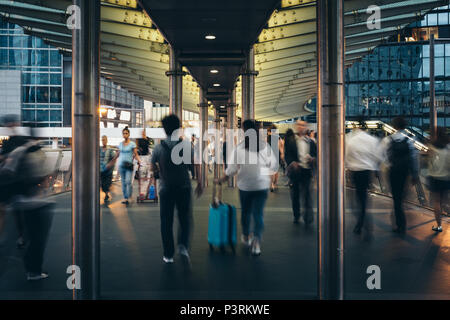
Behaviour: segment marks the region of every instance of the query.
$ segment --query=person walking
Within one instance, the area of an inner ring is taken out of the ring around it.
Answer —
[[[380,153],[383,160],[387,165],[390,185],[393,199],[396,225],[396,227],[393,231],[397,233],[404,234],[407,226],[405,214],[403,208],[403,202],[407,180],[411,175],[413,184],[418,183],[418,160],[417,151],[412,140],[408,138],[406,131],[407,123],[403,117],[395,117],[392,122],[393,127],[397,130],[394,134],[383,139],[380,146],[381,150]]]
[[[434,212],[437,225],[432,227],[432,230],[438,232],[442,232],[442,220],[443,206],[447,194],[450,189],[450,150],[449,137],[444,128],[442,127],[437,127],[436,136],[433,140],[429,150],[430,154],[430,159],[428,169],[428,179],[429,189],[431,193],[431,202]]]
[[[264,226],[263,214],[264,208],[271,182],[271,177],[278,169],[278,162],[272,148],[265,142],[260,144],[260,139],[258,129],[255,120],[245,120],[243,123],[243,128],[246,135],[244,141],[237,145],[228,157],[226,170],[223,178],[215,180],[215,183],[223,184],[231,176],[237,175],[237,183],[242,211],[241,217],[242,231],[241,242],[251,248],[251,254],[256,255],[261,255],[261,243]],[[257,137],[255,141],[251,141],[250,137],[254,134]],[[251,232],[251,220],[253,220],[253,232]]]
[[[272,149],[274,153],[277,157],[279,164],[281,161],[281,155],[284,151],[283,150],[284,144],[283,146],[283,141],[280,137],[278,133],[277,128],[275,124],[272,124],[269,129],[268,132],[268,137],[267,141],[269,145]],[[278,185],[279,173],[277,170],[271,178],[271,184],[270,191],[273,192],[277,189]]]
[[[313,219],[310,189],[312,177],[312,170],[314,162],[317,156],[317,145],[306,135],[307,129],[306,122],[298,120],[295,125],[296,134],[294,137],[290,136],[287,139],[284,147],[285,153],[285,159],[288,166],[286,170],[289,180],[290,193],[294,218],[293,222],[297,224],[299,223],[301,207],[300,204],[300,198],[302,198],[303,206],[304,210],[303,219],[306,226],[312,224]]]
[[[115,152],[108,144],[108,139],[106,135],[102,135],[102,145],[100,148],[100,171],[101,189],[105,194],[104,201],[107,202],[111,198],[109,193],[112,182],[112,179],[114,163],[113,160],[115,156]]]
[[[175,148],[184,152],[189,149],[192,153],[191,142],[181,138],[178,130],[181,125],[180,120],[176,115],[172,114],[162,119],[162,124],[167,138],[155,147],[151,161],[151,170],[160,177],[159,190],[161,229],[161,233],[163,248],[163,261],[166,263],[173,263],[175,251],[173,235],[173,230],[174,210],[177,209],[179,225],[178,236],[178,246],[179,254],[189,260],[189,244],[190,232],[192,225],[192,192],[191,181],[189,175],[189,163],[191,158],[191,154],[187,155],[173,153]],[[201,176],[199,176],[197,182],[197,187],[195,191],[197,197],[201,195],[203,188],[201,184]],[[174,161],[174,156],[181,156],[182,162]]]
[[[346,136],[345,153],[345,165],[348,170],[356,190],[356,196],[359,209],[359,213],[357,222],[353,232],[360,235],[364,226],[370,235],[371,232],[371,218],[368,219],[368,225],[364,225],[367,205],[367,194],[373,172],[378,170],[380,159],[377,155],[377,151],[379,146],[379,140],[366,132],[367,128],[364,121],[360,119],[360,128],[356,128]]]
[[[140,165],[141,160],[137,152],[137,148],[135,143],[130,140],[130,132],[127,126],[122,130],[122,134],[124,139],[119,145],[118,151],[115,156],[114,161],[118,158],[118,167],[122,182],[122,190],[124,199],[121,203],[128,205],[132,194],[133,171],[134,167],[133,162],[134,157]]]

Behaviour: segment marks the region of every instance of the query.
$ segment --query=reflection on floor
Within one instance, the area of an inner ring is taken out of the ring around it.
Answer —
[[[231,253],[210,252],[206,239],[208,208],[211,197],[211,186],[194,205],[194,225],[190,265],[176,255],[174,265],[165,265],[162,260],[162,250],[160,232],[159,208],[157,204],[148,203],[138,204],[134,201],[128,208],[120,203],[120,185],[113,185],[113,200],[107,207],[102,203],[101,216],[101,290],[103,299],[315,299],[317,294],[317,219],[308,229],[301,223],[297,225],[293,224],[288,190],[283,176],[278,191],[269,194],[265,215],[265,228],[261,257],[252,257],[240,244],[235,256]],[[346,297],[350,299],[381,299],[450,298],[450,261],[448,224],[444,222],[444,232],[436,235],[431,230],[434,220],[431,212],[407,205],[408,233],[403,237],[392,233],[390,199],[371,195],[370,215],[373,219],[374,230],[371,238],[365,235],[357,236],[351,232],[355,223],[354,210],[348,209],[346,213],[346,244],[345,253]],[[58,201],[46,255],[45,269],[51,277],[41,282],[30,283],[26,281],[21,256],[23,252],[15,247],[16,233],[11,215],[6,215],[4,232],[0,235],[0,299],[71,299],[71,292],[66,287],[66,269],[71,263],[71,205],[70,192],[53,197]],[[370,265],[378,265],[381,269],[381,290],[368,290],[366,284],[369,275],[365,272]],[[239,218],[240,208],[237,189],[224,188],[224,201],[237,205]],[[352,208],[352,190],[347,197],[347,208]]]

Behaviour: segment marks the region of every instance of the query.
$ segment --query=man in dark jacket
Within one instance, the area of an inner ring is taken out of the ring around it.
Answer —
[[[189,259],[189,253],[188,253],[190,233],[192,222],[192,192],[191,183],[188,171],[191,158],[191,154],[182,154],[176,150],[184,151],[189,150],[192,152],[190,141],[179,139],[175,136],[180,126],[180,121],[178,117],[172,114],[162,119],[162,124],[168,137],[155,147],[151,161],[153,171],[158,173],[160,178],[159,187],[160,210],[161,226],[161,233],[163,245],[163,261],[166,263],[173,263],[175,250],[174,246],[173,231],[174,210],[177,209],[179,224],[179,231],[178,242],[179,254]],[[202,193],[201,178],[199,176],[196,192],[198,196]],[[181,155],[181,163],[177,163],[178,159],[173,159]]]
[[[295,125],[296,135],[290,138],[287,138],[285,144],[285,160],[288,167],[287,172],[290,182],[289,180],[290,193],[294,218],[294,223],[298,224],[300,216],[300,197],[302,199],[304,210],[303,219],[306,226],[313,222],[310,188],[312,176],[312,169],[317,156],[317,148],[315,143],[313,140],[306,136],[307,129],[306,122],[302,121],[297,121]]]

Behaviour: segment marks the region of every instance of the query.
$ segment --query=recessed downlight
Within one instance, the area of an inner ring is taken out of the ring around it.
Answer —
[[[212,69],[211,71],[210,69],[210,73],[216,74],[220,71],[216,69]]]
[[[213,34],[209,34],[205,36],[205,39],[210,40],[212,40],[216,39],[216,36],[212,35]]]
[[[223,105],[221,105],[220,108],[225,108],[225,106]]]
[[[220,87],[220,84],[216,83],[214,83],[213,86],[216,87]]]

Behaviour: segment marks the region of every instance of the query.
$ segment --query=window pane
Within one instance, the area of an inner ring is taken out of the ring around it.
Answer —
[[[429,14],[428,17],[428,24],[429,26],[433,26],[437,25],[437,14]]]
[[[61,74],[57,73],[59,74],[50,74],[50,84],[55,85],[60,85],[61,83]]]
[[[22,110],[22,120],[25,121],[36,121],[35,112],[35,110]]]
[[[37,121],[49,121],[49,111],[47,110],[37,110]]]
[[[51,87],[50,90],[50,102],[53,103],[61,103],[61,87]]]
[[[442,44],[435,44],[435,55],[436,57],[440,57],[444,56],[444,45]]]
[[[48,87],[37,87],[36,90],[36,102],[41,103],[47,103],[49,102],[49,98]]]
[[[62,111],[56,110],[51,110],[50,113],[50,121],[62,121]]]
[[[444,76],[444,58],[436,58],[435,61],[435,76]]]
[[[448,13],[446,12],[444,13],[439,13],[439,25],[447,25],[448,23]]]
[[[8,64],[8,50],[6,49],[0,49],[0,66],[7,66]]]
[[[35,101],[35,87],[27,86],[23,86],[22,88],[23,98],[22,102],[25,103],[34,103]]]
[[[36,76],[36,84],[43,84],[48,85],[49,81],[49,77],[47,73],[37,73]]]
[[[51,50],[50,53],[50,66],[61,66],[61,56],[57,50]]]
[[[48,50],[37,50],[36,53],[36,65],[39,66],[48,66],[49,64],[49,57]]]

